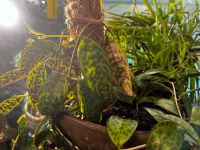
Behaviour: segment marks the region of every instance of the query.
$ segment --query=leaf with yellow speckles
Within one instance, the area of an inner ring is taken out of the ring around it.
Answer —
[[[39,89],[45,81],[47,77],[45,65],[44,63],[39,63],[37,64],[33,67],[33,68],[28,74],[26,82],[26,86],[30,96],[35,100],[37,100],[37,93]]]
[[[23,70],[17,69],[13,70],[12,70],[5,73],[0,76],[0,88],[8,85],[23,79],[27,77],[26,76],[23,72]]]
[[[20,95],[13,97],[3,101],[3,102],[0,103],[0,114],[6,116],[4,115],[8,115],[14,108],[18,106],[18,105],[25,97],[25,95]]]
[[[124,119],[117,116],[112,116],[108,119],[107,124],[107,129],[109,136],[114,144],[119,148],[129,140],[135,131],[137,127],[138,123],[138,122],[134,120]]]

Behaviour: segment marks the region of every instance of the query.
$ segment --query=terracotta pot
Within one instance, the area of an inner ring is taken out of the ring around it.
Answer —
[[[70,140],[73,144],[77,146],[82,150],[117,150],[117,149],[110,139],[107,132],[106,127],[82,120],[75,117],[64,112],[59,113],[54,119],[55,122],[57,126],[61,131],[66,138]],[[138,146],[146,143],[149,133],[148,131],[137,131],[133,136],[124,146],[124,148],[128,148]]]

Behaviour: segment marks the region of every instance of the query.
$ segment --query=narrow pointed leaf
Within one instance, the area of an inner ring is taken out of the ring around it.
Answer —
[[[107,124],[107,130],[110,137],[113,143],[119,148],[129,140],[135,131],[137,127],[138,123],[137,121],[133,120],[123,119],[117,116],[112,116],[108,119]]]
[[[20,95],[13,97],[3,101],[3,102],[0,103],[0,114],[6,116],[4,115],[8,115],[16,106],[18,106],[19,103],[24,99],[25,95]]]
[[[23,79],[26,77],[23,72],[23,70],[17,69],[16,70],[12,70],[1,75],[0,78],[0,88],[8,85]]]

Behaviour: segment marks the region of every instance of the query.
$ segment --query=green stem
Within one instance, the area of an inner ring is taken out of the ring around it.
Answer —
[[[178,113],[181,119],[183,119],[182,115],[181,114],[179,106],[177,101],[178,101],[176,94],[176,92],[175,87],[173,82],[171,82],[173,89],[173,93],[174,99]]]

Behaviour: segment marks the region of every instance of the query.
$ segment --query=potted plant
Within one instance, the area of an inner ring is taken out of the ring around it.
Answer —
[[[199,125],[199,106],[195,106],[198,97],[196,92],[200,88],[195,88],[195,84],[198,80],[197,56],[196,54],[199,44],[198,34],[199,34],[199,8],[198,3],[192,11],[187,12],[181,1],[168,2],[168,8],[162,9],[155,0],[153,8],[148,1],[143,0],[148,9],[144,12],[131,12],[120,15],[111,14],[115,17],[107,22],[108,29],[106,33],[106,40],[104,41],[102,18],[102,9],[99,1],[92,1],[90,7],[83,1],[69,1],[67,12],[69,21],[69,29],[70,35],[63,34],[57,37],[66,38],[64,44],[60,43],[59,45],[47,39],[51,36],[40,34],[30,34],[28,45],[23,51],[18,65],[18,69],[8,72],[0,76],[0,87],[1,87],[25,78],[28,95],[28,99],[33,108],[40,111],[42,115],[46,115],[35,131],[29,134],[26,117],[22,116],[18,121],[19,127],[19,141],[30,143],[33,150],[37,147],[66,148],[73,149],[75,145],[84,150],[95,149],[106,149],[110,150],[119,149],[124,145],[125,148],[139,149],[143,148],[152,149],[179,149],[191,147],[198,147],[200,141],[197,133],[191,124]],[[0,113],[6,115],[19,103],[24,99],[27,95],[20,95],[4,101],[0,106]],[[126,59],[126,56],[134,62],[129,66]],[[97,13],[93,14],[91,7],[98,9]],[[150,134],[147,132],[134,132],[137,130],[149,130]],[[89,7],[90,13],[86,12]],[[24,140],[28,137],[29,140]]]

